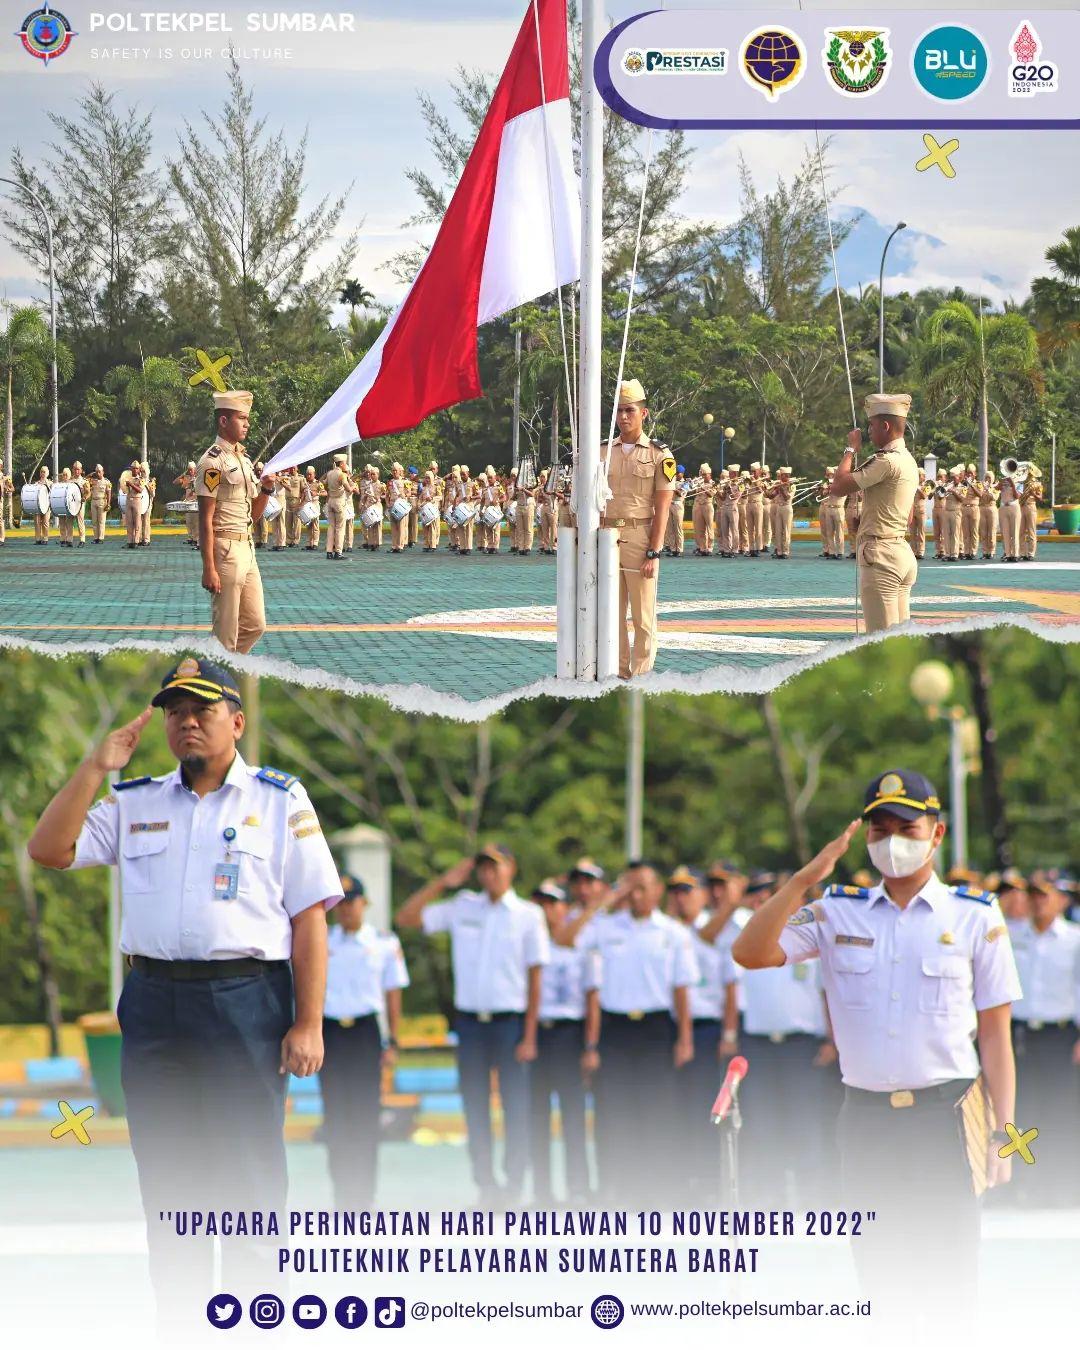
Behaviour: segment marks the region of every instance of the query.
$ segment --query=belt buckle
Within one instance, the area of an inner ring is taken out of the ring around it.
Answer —
[[[492,1022],[492,1014],[489,1012],[482,1012],[477,1014],[477,1018],[478,1022],[485,1024]]]
[[[889,1099],[891,1107],[895,1109],[907,1108],[913,1106],[915,1102],[914,1093],[910,1090],[899,1090],[891,1093]]]
[[[771,1033],[768,1038],[771,1044],[777,1045],[785,1042],[786,1036],[782,1033]]]
[[[344,1029],[349,1029],[355,1025],[356,1019],[352,1017],[347,1017],[338,1019],[339,1026]]]
[[[628,1019],[635,1022],[643,1020],[645,1015],[643,1011],[639,1010],[629,1011],[627,1015]]]
[[[542,1029],[551,1029],[554,1025],[554,1019],[543,1019],[539,1024]]]
[[[1035,1031],[1039,1031],[1043,1029],[1045,1024],[1040,1020],[1030,1020],[1027,1024],[1029,1030]]]

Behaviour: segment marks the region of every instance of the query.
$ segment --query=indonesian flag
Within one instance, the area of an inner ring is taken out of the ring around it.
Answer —
[[[429,414],[482,394],[478,366],[478,326],[579,277],[579,190],[572,163],[566,0],[532,0],[484,122],[430,252],[402,302],[375,343],[336,392],[266,465],[266,473],[282,470],[364,438],[391,434],[413,428]]]

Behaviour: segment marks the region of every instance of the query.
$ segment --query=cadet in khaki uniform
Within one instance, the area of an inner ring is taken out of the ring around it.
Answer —
[[[938,470],[933,488],[932,523],[934,542],[934,556],[936,560],[943,560],[945,555],[944,540],[944,525],[945,497],[949,482],[948,473],[944,470]]]
[[[961,556],[967,560],[974,560],[978,540],[980,503],[976,470],[974,464],[967,464],[964,476],[966,492],[962,507],[961,520]]]
[[[264,512],[263,517],[253,523],[252,537],[255,549],[260,549],[265,547],[267,536],[267,525]],[[260,480],[263,475],[263,462],[254,462],[253,471],[256,478]]]
[[[252,521],[261,517],[276,485],[272,476],[263,480],[262,491],[241,443],[248,430],[253,395],[248,391],[214,392],[217,438],[197,464],[196,491],[199,501],[199,535],[203,569],[202,586],[211,596],[212,632],[227,650],[248,653],[266,630],[262,583],[252,539]]]
[[[858,541],[860,598],[868,634],[908,621],[910,614],[910,593],[919,569],[905,535],[918,483],[918,469],[903,440],[911,395],[876,394],[868,396],[864,405],[869,418],[869,434],[877,453],[862,467],[853,471],[853,463],[862,445],[862,432],[854,429],[848,436],[848,445],[829,490],[836,496],[860,490],[863,495]]]
[[[141,465],[142,475],[147,494],[148,505],[146,511],[141,514],[138,519],[138,545],[150,547],[152,518],[157,488],[156,479],[151,473],[149,464],[144,460]]]
[[[127,539],[126,548],[133,549],[140,546],[142,531],[140,506],[139,501],[142,491],[145,486],[142,467],[140,461],[134,461],[129,468],[120,475],[119,490],[125,493],[124,521]]]
[[[93,542],[98,545],[104,542],[106,519],[111,502],[112,483],[106,476],[102,465],[96,464],[90,479],[90,499]]]
[[[641,382],[632,379],[621,384],[617,412],[620,438],[601,449],[612,497],[600,522],[601,528],[616,528],[619,532],[619,599],[620,679],[647,673],[654,668],[657,643],[656,599],[660,553],[671,503],[677,464],[667,448],[647,437],[642,427],[648,412]],[[632,654],[625,621],[628,604],[633,621],[634,637]]]
[[[927,484],[924,470],[920,469],[918,473],[918,487],[915,494],[908,530],[908,539],[915,557],[920,561],[925,555],[925,503],[932,487]]]
[[[306,468],[301,487],[301,506],[313,501],[317,506],[326,494],[325,489],[318,479],[313,465]],[[318,551],[321,531],[321,518],[317,515],[315,520],[309,525],[302,527],[303,546],[305,551]]]
[[[303,478],[295,466],[283,474],[281,480],[284,489],[286,510],[285,530],[287,547],[297,547],[300,542],[301,527],[298,514],[302,501]]]
[[[758,557],[765,550],[765,528],[764,530],[766,480],[760,463],[754,462],[750,468],[750,477],[746,484],[745,511],[747,526],[747,547],[751,557]]]
[[[395,462],[391,469],[391,476],[386,486],[386,503],[388,512],[393,503],[401,499],[408,500],[408,492],[403,465]],[[408,536],[408,516],[403,516],[397,520],[390,516],[390,527],[391,549],[392,553],[402,553],[406,547]]]
[[[548,483],[551,475],[549,470],[543,469],[539,476],[537,492],[538,513],[539,546],[541,554],[549,556],[555,554],[557,543],[557,503],[548,489]]]
[[[469,466],[462,464],[461,469],[461,485],[459,489],[458,500],[468,505],[476,507],[479,495],[479,489],[477,484],[471,480]],[[461,529],[459,535],[460,544],[459,553],[465,555],[470,554],[473,550],[477,516],[475,512]]]
[[[964,481],[964,465],[958,465],[949,469],[949,478],[943,502],[943,559],[947,561],[955,561],[959,559],[962,546],[962,529],[963,507],[968,495],[968,489]]]
[[[412,548],[417,542],[419,537],[418,511],[419,507],[419,471],[413,466],[409,466],[407,473],[407,494],[412,504],[408,519],[407,540],[406,547]]]
[[[792,470],[790,466],[779,467],[777,481],[768,490],[769,499],[773,509],[774,535],[775,544],[774,557],[778,559],[786,559],[790,557],[793,512],[794,484],[792,480]]]
[[[672,502],[664,539],[664,551],[670,556],[682,556],[684,548],[685,503],[688,486],[685,475],[685,467],[677,464],[677,471],[673,486]]]
[[[974,485],[979,504],[979,550],[984,560],[993,559],[996,553],[998,530],[998,489],[993,471],[988,471],[983,481]]]
[[[832,494],[831,488],[836,472],[836,466],[829,466],[826,470],[826,478],[823,484],[824,495],[819,516],[822,533],[823,550],[826,557],[837,559],[843,559],[845,552],[845,519],[846,497]]]
[[[515,477],[513,481],[513,498],[517,503],[513,532],[513,551],[523,557],[531,553],[534,544],[537,502],[537,489],[522,486]]]
[[[425,474],[418,491],[418,503],[420,507],[430,504],[435,505],[441,512],[441,501],[438,493],[436,476],[435,472],[429,469]],[[423,527],[423,552],[433,552],[437,551],[440,529],[440,521],[437,515],[435,522]]]
[[[720,556],[730,558],[736,556],[740,551],[741,528],[740,521],[743,496],[740,465],[728,465],[726,478],[721,480],[718,488],[719,508],[719,548]]]
[[[356,508],[355,499],[360,487],[350,465],[346,470],[345,517],[344,540],[344,553],[351,553],[354,549],[355,522]]]
[[[1013,476],[1008,475],[1002,478],[999,502],[999,519],[1002,536],[1004,557],[1005,562],[1017,562],[1020,557],[1021,495]]]
[[[715,541],[715,509],[714,500],[717,489],[713,479],[711,465],[704,463],[699,467],[699,476],[705,481],[695,495],[692,516],[696,556],[711,556]]]
[[[1033,561],[1037,550],[1037,517],[1039,506],[1043,498],[1043,487],[1041,481],[1041,471],[1032,465],[1020,497],[1020,557],[1022,561]]]
[[[381,505],[383,498],[383,487],[380,481],[377,468],[369,463],[365,468],[365,474],[361,489],[360,504],[362,511],[373,505]],[[382,519],[372,526],[364,526],[365,549],[369,551],[380,551],[382,536]]]
[[[846,533],[850,541],[848,558],[855,558],[857,554],[857,538],[862,516],[863,501],[861,492],[853,492],[846,495],[844,507],[844,521]]]
[[[180,487],[183,491],[183,501],[196,502],[195,485],[196,466],[194,461],[189,461],[187,468],[184,473],[174,479],[174,485]],[[198,514],[196,510],[185,513],[185,522],[188,544],[194,548],[198,548]]]
[[[59,547],[73,547],[73,518],[65,514],[58,514]],[[72,481],[71,471],[67,468],[63,468],[60,473],[59,483],[68,484]]]
[[[346,516],[351,503],[348,494],[347,456],[343,453],[334,455],[331,469],[323,477],[327,495],[327,558],[331,560],[342,560],[344,553]]]
[[[84,473],[81,461],[75,461],[72,466],[72,480],[80,489],[80,500],[78,508],[73,520],[74,529],[78,536],[78,547],[84,547],[86,538],[85,515],[85,506],[89,498],[89,481]]]
[[[49,541],[51,510],[47,507],[45,512],[34,516],[35,545],[47,545]],[[43,465],[39,469],[37,482],[44,486],[47,490],[51,488],[51,482],[47,467]]]

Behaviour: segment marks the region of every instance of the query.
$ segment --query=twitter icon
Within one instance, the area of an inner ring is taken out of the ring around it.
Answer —
[[[242,1308],[239,1300],[227,1292],[210,1299],[206,1308],[206,1314],[208,1322],[217,1329],[229,1329],[236,1326],[242,1316]]]

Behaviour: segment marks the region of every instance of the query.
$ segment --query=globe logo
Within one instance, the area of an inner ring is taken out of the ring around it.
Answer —
[[[603,1329],[613,1329],[622,1323],[624,1313],[624,1304],[614,1295],[603,1295],[593,1300],[590,1311],[592,1319],[595,1325]]]
[[[989,70],[989,58],[985,44],[975,32],[963,26],[945,25],[934,29],[925,34],[916,46],[913,58],[914,71],[920,87],[934,99],[955,102],[971,97],[984,83]]]
[[[65,16],[47,3],[25,18],[17,34],[26,52],[42,62],[45,67],[68,49],[75,34]]]
[[[740,68],[744,77],[751,86],[759,90],[770,101],[775,101],[783,93],[793,88],[802,79],[806,64],[805,50],[801,38],[786,28],[775,27],[754,32],[745,39],[740,50]]]

